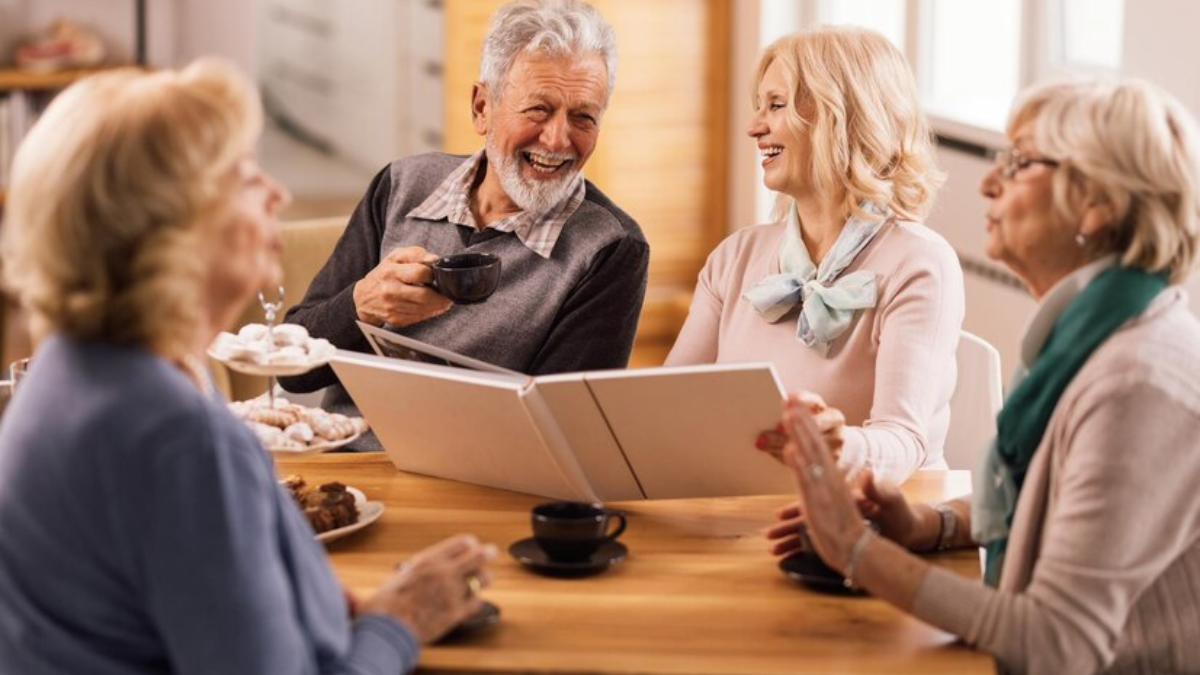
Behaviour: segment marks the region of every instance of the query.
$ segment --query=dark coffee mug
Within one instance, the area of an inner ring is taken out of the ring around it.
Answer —
[[[532,526],[535,540],[551,559],[566,562],[586,560],[607,542],[615,539],[622,534],[626,526],[626,519],[623,513],[605,508],[601,505],[583,502],[559,501],[538,505],[532,509]],[[609,521],[618,522],[615,529],[609,533]]]
[[[458,304],[471,304],[483,302],[496,290],[500,279],[501,269],[501,261],[498,256],[487,253],[461,253],[443,257],[429,265],[433,274],[433,287],[448,298]]]

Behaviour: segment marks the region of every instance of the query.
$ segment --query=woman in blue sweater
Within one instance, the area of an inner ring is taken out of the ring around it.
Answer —
[[[250,84],[221,62],[201,61],[181,71],[118,72],[90,77],[58,96],[26,139],[15,160],[3,245],[3,271],[31,315],[39,352],[0,426],[0,671],[33,675],[57,673],[245,673],[403,673],[415,667],[420,643],[435,639],[480,607],[472,592],[493,550],[469,536],[455,537],[416,555],[351,617],[348,602],[310,528],[277,483],[271,461],[250,431],[228,413],[200,364],[215,333],[230,326],[257,290],[280,283],[280,243],[276,214],[290,197],[257,164],[254,149],[261,126],[261,109]]]

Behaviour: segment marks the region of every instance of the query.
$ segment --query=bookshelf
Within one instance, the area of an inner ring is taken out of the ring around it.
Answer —
[[[64,88],[77,80],[110,67],[99,67],[84,69],[74,69],[45,73],[28,72],[10,68],[0,68],[0,92],[25,91],[51,91]]]

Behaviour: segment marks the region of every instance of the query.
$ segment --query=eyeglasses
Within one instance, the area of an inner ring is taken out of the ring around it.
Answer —
[[[1056,167],[1060,165],[1060,161],[1046,158],[1027,157],[1014,147],[998,151],[994,155],[994,163],[1001,168],[1001,176],[1006,181],[1012,180],[1017,173],[1035,164],[1039,164],[1051,167]]]

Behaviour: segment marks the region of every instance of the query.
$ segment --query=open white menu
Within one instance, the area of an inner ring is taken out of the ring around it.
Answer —
[[[532,377],[483,363],[484,370],[474,370],[481,363],[365,324],[361,326],[378,355],[340,351],[330,363],[398,469],[554,498],[608,501],[791,493],[794,489],[789,472],[753,446],[758,433],[777,425],[784,389],[769,362],[586,372]],[[435,359],[452,365],[415,361]]]

